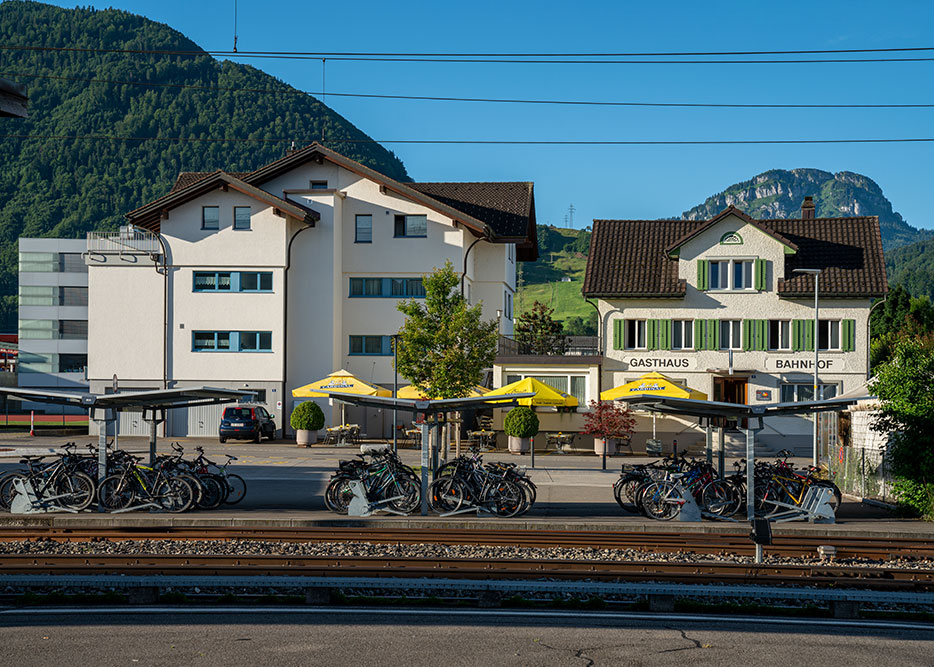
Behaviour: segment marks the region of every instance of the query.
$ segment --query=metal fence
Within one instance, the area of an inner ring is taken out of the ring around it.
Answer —
[[[847,446],[831,447],[828,465],[831,477],[843,493],[863,498],[878,500],[884,502],[894,502],[892,491],[893,479],[890,473],[884,449]]]

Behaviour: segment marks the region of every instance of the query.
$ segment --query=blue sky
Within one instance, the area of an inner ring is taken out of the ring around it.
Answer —
[[[240,50],[448,52],[625,52],[832,49],[934,46],[934,2],[666,2],[520,2],[476,0],[469,3],[360,1],[353,3],[321,4],[291,0],[238,0]],[[930,199],[933,144],[746,146],[547,147],[509,146],[414,146],[386,144],[400,157],[415,180],[534,180],[539,222],[563,225],[569,204],[574,204],[576,228],[595,218],[650,218],[675,216],[729,185],[771,168],[813,167],[830,171],[854,170],[874,179],[910,225],[934,228]],[[327,89],[334,92],[668,102],[837,103],[933,103],[934,62],[861,64],[674,65],[523,65],[331,62],[327,64]],[[329,98],[326,103],[375,139],[540,139],[629,140],[934,137],[934,109],[894,110],[785,110],[597,108]],[[113,0],[108,4],[169,24],[208,50],[230,50],[233,38],[234,1]],[[321,90],[320,62],[242,59],[300,89]]]

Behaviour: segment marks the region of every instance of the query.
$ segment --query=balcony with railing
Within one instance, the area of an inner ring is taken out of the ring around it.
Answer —
[[[562,363],[579,364],[599,363],[602,357],[598,336],[557,336],[544,341],[537,341],[530,343],[500,335],[497,353],[496,363],[521,363],[558,364]]]
[[[157,236],[150,231],[131,225],[120,227],[118,232],[89,232],[87,236],[87,249],[89,253],[116,254],[161,254],[162,249]]]

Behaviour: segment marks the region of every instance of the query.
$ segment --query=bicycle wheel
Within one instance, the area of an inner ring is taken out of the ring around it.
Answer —
[[[186,511],[193,505],[194,493],[189,482],[180,477],[173,477],[164,480],[157,485],[153,497],[153,501],[157,503],[163,510],[174,513],[180,513]]]
[[[842,503],[842,493],[835,483],[828,480],[818,480],[813,482],[814,485],[829,488],[834,492],[830,502],[831,507],[835,514],[839,509],[839,508]]]
[[[407,477],[403,477],[396,480],[393,484],[388,487],[387,493],[392,494],[388,497],[399,496],[403,496],[386,504],[394,510],[408,514],[416,510],[419,506],[421,501],[420,486]]]
[[[339,477],[331,481],[326,489],[324,498],[326,505],[330,511],[340,514],[347,514],[350,502],[353,497],[353,494],[349,485],[350,479],[343,477]]]
[[[97,495],[101,506],[107,511],[114,511],[124,509],[131,506],[135,499],[136,493],[134,486],[131,481],[120,474],[116,474],[104,478],[98,486]]]
[[[23,479],[26,477],[23,473],[9,473],[0,478],[0,510],[9,511],[12,500],[15,494],[13,483],[15,479]]]
[[[638,513],[639,509],[635,501],[636,491],[643,481],[643,478],[635,475],[627,475],[617,480],[613,487],[614,491],[614,498],[620,507],[629,512]]]
[[[228,490],[226,498],[224,502],[231,505],[241,502],[245,496],[247,491],[247,485],[244,479],[240,476],[236,474],[228,474],[225,479]]]
[[[673,483],[668,481],[652,482],[642,493],[642,504],[647,517],[662,521],[672,519],[680,513],[681,505],[674,501],[681,499]]]
[[[224,501],[227,494],[227,487],[222,478],[211,474],[203,474],[195,477],[201,488],[201,497],[195,504],[199,509],[212,510],[220,506]]]
[[[461,508],[464,494],[461,483],[452,476],[446,476],[435,479],[428,488],[429,498],[429,504],[432,510],[440,514],[457,511]]]
[[[525,477],[521,477],[516,480],[516,482],[525,495],[525,505],[520,515],[523,515],[529,511],[535,503],[537,496],[537,489],[533,482]]]
[[[525,498],[523,493],[516,483],[508,480],[503,480],[488,492],[491,496],[489,505],[494,514],[499,517],[508,518],[518,515],[523,509]]]
[[[709,483],[702,489],[701,500],[702,509],[711,514],[722,517],[729,516],[733,514],[737,505],[734,489],[732,485],[722,480],[716,480]]]
[[[55,502],[60,506],[79,511],[86,509],[93,502],[95,495],[95,485],[92,479],[83,473],[75,471],[69,474],[61,476],[54,483],[53,495],[60,496]]]

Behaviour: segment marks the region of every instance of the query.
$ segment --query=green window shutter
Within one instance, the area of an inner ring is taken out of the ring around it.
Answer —
[[[708,288],[709,271],[708,268],[709,262],[706,260],[697,260],[697,289],[705,292]]]
[[[653,350],[657,349],[657,339],[658,319],[648,319],[646,322],[646,346],[648,350]]]
[[[763,319],[758,321],[759,336],[757,349],[761,351],[766,351],[768,348],[768,320]]]
[[[760,259],[756,259],[754,265],[755,280],[754,285],[755,289],[761,291],[766,289],[766,260]]]
[[[705,331],[704,320],[696,319],[694,321],[694,337],[693,337],[695,349],[704,349],[704,335]]]
[[[743,351],[750,351],[753,347],[753,321],[751,320],[747,319],[743,321]]]
[[[847,319],[841,321],[841,346],[843,351],[855,351],[855,319]]]
[[[815,341],[814,320],[804,320],[804,349],[810,351],[814,350]]]
[[[792,321],[792,350],[799,351],[802,349],[801,331],[802,329],[801,325],[802,321],[797,319]]]
[[[625,319],[615,319],[613,323],[613,346],[615,350],[622,350],[624,346],[624,341]]]

